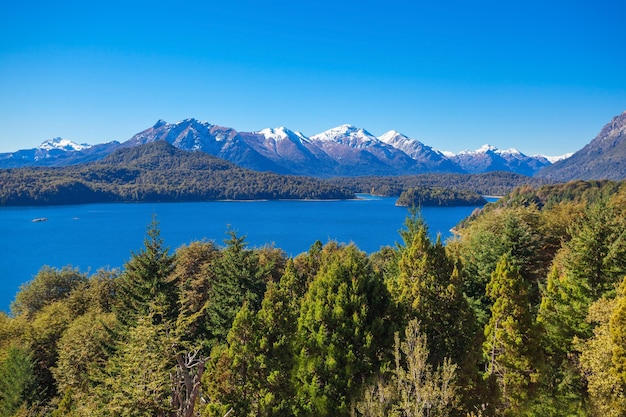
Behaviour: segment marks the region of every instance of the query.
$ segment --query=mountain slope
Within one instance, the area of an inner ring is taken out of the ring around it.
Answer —
[[[478,173],[498,171],[513,172],[524,175],[532,176],[542,168],[551,164],[547,158],[540,156],[528,156],[515,149],[501,150],[490,145],[485,145],[475,151],[464,151],[452,156],[451,154],[450,159],[459,165],[465,172],[474,174]]]
[[[459,172],[463,172],[462,168],[443,154],[443,153],[414,139],[412,139],[394,130],[391,130],[380,136],[378,139],[402,151],[416,162],[419,171],[432,173],[439,172],[452,173]]]
[[[545,168],[538,173],[538,177],[554,181],[564,182],[577,179],[585,180],[600,179],[621,180],[626,178],[626,111],[612,119],[609,123],[605,125],[596,137],[587,145],[570,157]]]

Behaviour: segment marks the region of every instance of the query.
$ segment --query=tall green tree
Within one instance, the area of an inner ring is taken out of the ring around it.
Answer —
[[[8,355],[4,360],[0,362],[0,416],[5,417],[12,417],[23,405],[27,408],[34,402],[38,400],[37,393],[37,387],[38,387],[33,358],[30,352],[24,348],[14,346],[9,349]]]
[[[536,329],[530,309],[527,285],[521,276],[519,268],[511,262],[509,255],[504,254],[499,262],[487,287],[487,294],[493,301],[490,319],[485,329],[485,340],[483,344],[483,351],[487,367],[487,374],[496,380],[500,390],[500,410],[503,415],[516,415],[529,403],[538,378],[540,360]]]
[[[579,371],[578,356],[572,345],[574,339],[586,340],[592,337],[593,325],[586,319],[591,305],[603,296],[611,296],[615,294],[615,286],[625,274],[626,263],[624,217],[618,208],[605,198],[600,198],[586,208],[582,216],[574,222],[569,231],[571,238],[565,242],[555,258],[542,295],[537,321],[544,329],[544,339],[542,345],[546,355],[546,363],[550,368],[542,379],[544,395],[557,401],[555,407],[562,408],[568,407],[577,409],[582,407],[581,398],[585,397],[586,387]]]
[[[300,311],[296,340],[297,365],[294,373],[298,402],[296,415],[335,416],[347,416],[353,408],[360,388],[364,382],[380,365],[381,361],[389,352],[393,330],[388,315],[390,304],[389,295],[380,276],[374,274],[366,256],[352,244],[323,254],[319,271],[304,297]]]
[[[178,301],[178,313],[176,321],[176,331],[181,341],[190,344],[192,348],[199,344],[204,346],[210,335],[207,328],[207,309],[211,301],[212,287],[216,280],[216,262],[222,256],[219,249],[213,242],[194,242],[176,249],[174,268],[168,279],[177,287]]]
[[[147,230],[147,235],[144,241],[144,247],[139,253],[132,253],[131,259],[124,265],[124,271],[117,280],[116,290],[117,294],[117,305],[116,312],[121,322],[127,325],[132,325],[142,316],[146,316],[149,312],[151,305],[156,301],[165,305],[163,313],[167,319],[175,318],[176,304],[175,288],[173,284],[168,278],[173,269],[174,261],[174,256],[170,255],[161,238],[157,220],[154,217]],[[164,319],[159,317],[153,317],[158,320]]]
[[[237,236],[233,230],[227,232],[230,238],[226,240],[226,246],[222,251],[221,257],[215,261],[215,280],[211,289],[211,299],[207,307],[207,329],[210,343],[222,343],[226,341],[226,337],[237,313],[246,301],[251,310],[256,312],[260,308],[261,302],[266,286],[266,275],[267,271],[260,267],[258,256],[253,250],[247,248],[244,237]]]
[[[153,305],[156,311],[150,311],[145,315],[138,316],[136,325],[130,328],[127,336],[124,341],[119,342],[119,346],[104,368],[104,374],[99,378],[100,384],[95,388],[94,392],[98,398],[99,410],[98,414],[103,416],[136,417],[142,416],[159,417],[167,417],[173,411],[171,403],[172,372],[175,367],[175,360],[171,347],[176,342],[172,338],[171,326],[169,322],[162,320],[163,314]],[[157,320],[152,314],[159,316]]]

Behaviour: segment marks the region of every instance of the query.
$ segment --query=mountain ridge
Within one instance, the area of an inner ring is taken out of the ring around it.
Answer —
[[[565,182],[577,179],[584,180],[598,179],[619,180],[626,178],[626,111],[615,117],[603,127],[596,137],[588,144],[568,158],[557,162],[537,173],[538,177],[554,181]]]
[[[60,138],[50,139],[36,149],[0,154],[0,168],[11,168],[25,166],[63,166],[101,159],[117,149],[163,140],[182,150],[201,151],[234,163],[242,167],[262,171],[270,171],[282,174],[305,175],[320,177],[376,175],[407,175],[427,173],[478,173],[498,170],[533,175],[542,168],[551,164],[550,160],[542,156],[528,156],[518,151],[501,151],[491,145],[474,151],[464,151],[457,154],[441,151],[393,130],[377,137],[366,130],[349,124],[341,125],[308,137],[297,131],[283,127],[262,129],[254,132],[239,132],[235,129],[189,118],[172,124],[160,119],[152,126],[136,134],[126,141],[95,145],[81,144]]]

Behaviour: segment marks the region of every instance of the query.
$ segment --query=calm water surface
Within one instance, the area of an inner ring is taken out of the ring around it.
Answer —
[[[0,310],[7,311],[20,285],[33,277],[43,265],[60,268],[66,265],[77,267],[84,272],[93,272],[102,267],[120,268],[131,257],[131,251],[141,251],[147,227],[155,213],[160,224],[161,235],[165,243],[171,250],[195,240],[211,240],[222,245],[229,227],[245,237],[251,247],[272,244],[293,256],[305,251],[318,239],[324,243],[333,240],[345,243],[354,242],[361,249],[369,253],[377,251],[383,246],[394,244],[401,239],[398,233],[408,213],[407,208],[394,206],[396,198],[361,196],[359,200],[339,201],[269,201],[235,202],[115,204],[99,204],[47,207],[0,208]],[[476,207],[456,207],[452,208],[423,208],[422,213],[433,237],[439,232],[444,239],[450,236],[450,229],[473,211]],[[38,218],[48,218],[46,222],[32,222]]]

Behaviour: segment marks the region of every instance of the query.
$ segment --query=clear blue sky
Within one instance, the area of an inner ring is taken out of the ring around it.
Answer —
[[[434,147],[455,152],[488,143],[503,149],[515,147],[527,154],[557,155],[577,150],[589,142],[612,117],[626,110],[626,7],[621,0],[571,1],[411,1],[407,0],[361,1],[206,1],[200,2],[66,1],[4,1],[0,13],[0,153],[31,148],[54,136],[92,144],[114,140],[123,141],[161,119],[172,122],[192,117],[247,132],[282,125],[310,136],[345,122],[363,127],[377,136],[392,128]]]

